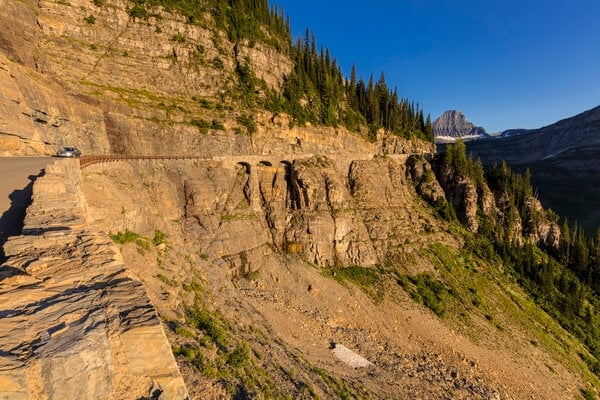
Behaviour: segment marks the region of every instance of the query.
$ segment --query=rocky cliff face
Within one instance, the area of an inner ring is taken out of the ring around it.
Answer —
[[[182,215],[163,215],[168,219],[182,218],[186,238],[202,246],[203,253],[212,258],[219,258],[229,266],[234,275],[242,275],[259,269],[266,254],[283,253],[294,254],[320,267],[335,267],[352,265],[373,266],[394,255],[391,251],[410,231],[423,229],[424,223],[421,218],[411,215],[413,193],[411,176],[404,165],[407,157],[377,157],[373,159],[355,160],[322,156],[313,156],[288,160],[252,162],[252,158],[241,158],[236,162],[210,160],[194,162],[195,166],[177,170],[171,179],[160,184],[163,188],[171,187],[172,182],[184,182],[168,191],[178,195],[167,202],[181,207]],[[94,200],[91,212],[94,222],[108,231],[123,230],[128,227],[151,233],[151,223],[140,223],[140,219],[128,213],[146,205],[136,204],[133,195],[121,219],[104,219],[104,214],[115,207],[104,201],[101,206]],[[102,199],[103,183],[87,188],[94,199]],[[158,216],[152,223],[166,229]],[[435,189],[435,196],[444,196],[440,189]],[[161,204],[166,201],[156,197],[157,202]],[[156,187],[157,195],[164,192]]]
[[[0,94],[0,102],[7,114],[17,116],[0,125],[0,150],[6,154],[53,154],[58,146],[68,144],[80,147],[87,153],[180,153],[209,148],[222,153],[245,144],[232,131],[244,129],[229,110],[217,106],[232,101],[236,66],[247,64],[268,87],[278,88],[293,65],[287,56],[263,45],[242,42],[235,46],[208,20],[205,28],[197,24],[189,24],[180,16],[157,8],[149,19],[137,19],[128,14],[132,4],[127,1],[104,1],[96,5],[91,1],[61,2],[29,2],[2,1],[3,14],[0,18],[1,82],[4,89]],[[213,130],[206,138],[198,134],[198,128],[190,123],[193,119],[220,122],[226,127],[225,131]],[[252,150],[246,146],[241,152],[248,153]]]
[[[101,133],[106,132],[106,124],[102,110],[87,104],[71,96],[58,84],[50,81],[11,61],[0,52],[0,134],[0,155],[21,155],[54,154],[62,145],[78,145],[85,152],[105,153],[110,151],[109,139]]]
[[[2,320],[0,335],[3,350],[0,356],[0,397],[8,399],[99,399],[152,398],[187,399],[186,388],[155,310],[150,302],[143,285],[125,265],[118,250],[107,236],[88,225],[87,206],[83,194],[79,169],[74,160],[63,161],[47,167],[45,176],[34,184],[33,203],[28,209],[22,236],[10,237],[4,248],[8,259],[0,268],[0,313]]]
[[[463,138],[468,140],[470,139],[484,137],[488,135],[484,128],[476,126],[467,120],[465,116],[460,111],[454,110],[445,111],[445,112],[433,122],[434,135],[435,135],[437,141],[450,141]]]
[[[471,176],[458,173],[446,165],[438,158],[435,163],[435,168],[438,179],[447,199],[453,206],[459,220],[473,232],[479,232],[481,218],[485,218],[492,225],[498,224],[506,228],[510,242],[521,243],[526,240],[534,244],[541,244],[549,248],[558,248],[560,241],[560,228],[556,222],[548,219],[539,200],[531,195],[524,200],[525,205],[524,209],[520,211],[511,203],[509,194],[505,191],[499,190],[494,192],[483,182],[478,182]]]

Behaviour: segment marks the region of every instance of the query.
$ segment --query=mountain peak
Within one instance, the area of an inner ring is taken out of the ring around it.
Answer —
[[[483,127],[479,127],[468,121],[464,114],[461,111],[455,110],[446,111],[434,121],[433,126],[435,137],[437,142],[452,142],[458,139],[471,139],[483,137],[488,135],[486,131]]]

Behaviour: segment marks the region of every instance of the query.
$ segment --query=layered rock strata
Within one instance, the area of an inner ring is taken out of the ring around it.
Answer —
[[[428,222],[419,216],[419,205],[415,203],[413,181],[407,169],[408,155],[373,156],[362,158],[330,157],[305,154],[297,159],[292,155],[276,157],[263,156],[227,157],[188,161],[145,161],[93,166],[85,170],[85,190],[92,202],[89,209],[94,225],[106,231],[134,230],[144,235],[151,235],[157,228],[171,235],[182,235],[208,258],[229,267],[233,275],[243,275],[260,269],[267,258],[276,254],[294,256],[320,267],[340,267],[352,265],[373,266],[394,255],[400,245],[415,232],[422,231]],[[438,183],[432,196],[445,196]],[[149,192],[148,198],[135,195],[144,190]]]
[[[3,248],[9,260],[0,267],[0,341],[2,348],[0,355],[0,399],[115,399],[136,398],[186,399],[187,392],[160,322],[141,282],[133,277],[124,264],[118,250],[108,237],[89,226],[78,166],[74,160],[61,160],[47,167],[45,176],[37,181],[33,189],[33,202],[28,210],[22,235],[10,238]]]

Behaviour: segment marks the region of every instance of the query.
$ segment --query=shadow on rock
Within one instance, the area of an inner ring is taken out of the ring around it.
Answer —
[[[41,170],[39,174],[35,175],[31,175],[27,178],[31,181],[22,189],[13,191],[9,196],[11,203],[10,208],[1,215],[0,220],[0,264],[4,263],[6,260],[3,247],[9,237],[12,236],[21,234],[23,227],[27,207],[31,205],[32,197],[32,190],[35,180],[44,175],[44,170]]]

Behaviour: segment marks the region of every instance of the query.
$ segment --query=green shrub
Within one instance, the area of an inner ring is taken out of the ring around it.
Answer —
[[[178,32],[178,33],[172,36],[171,40],[178,43],[182,44],[186,42],[186,37],[182,34]]]
[[[125,232],[118,232],[115,234],[109,232],[109,236],[113,241],[114,242],[120,244],[124,244],[133,242],[140,238],[140,235],[127,229],[126,228]]]
[[[257,129],[256,124],[252,116],[247,114],[241,114],[237,119],[238,123],[246,128],[246,133],[250,135],[251,135],[256,132]]]
[[[190,329],[186,327],[181,325],[177,325],[175,328],[175,333],[179,336],[190,338],[194,338],[196,336],[194,332]]]
[[[172,347],[172,351],[174,355],[181,355],[187,359],[185,360],[191,361],[189,362],[194,361],[199,354],[198,349],[188,345],[181,346],[177,345],[176,345]]]
[[[225,128],[222,122],[214,120],[213,120],[211,124],[211,128],[217,130],[225,130]]]
[[[211,128],[211,124],[207,121],[200,119],[193,118],[190,122],[191,125],[198,127],[199,131],[204,134],[209,132],[207,131]]]
[[[199,99],[198,101],[201,107],[207,109],[213,109],[214,107],[213,105],[209,100],[205,99]]]
[[[166,244],[167,236],[166,234],[159,230],[155,230],[153,240],[152,238],[152,243],[156,246],[160,245],[161,244]]]
[[[86,23],[91,24],[89,25],[95,24],[96,20],[96,18],[92,15],[90,15],[84,18],[84,19]]]
[[[227,336],[224,328],[217,319],[212,316],[204,306],[197,306],[189,311],[188,316],[189,322],[194,328],[203,330],[210,339],[216,344],[223,348],[227,346]]]
[[[238,368],[245,365],[249,362],[250,358],[250,353],[248,345],[245,342],[235,348],[227,357],[227,364],[234,368]]]
[[[129,11],[129,15],[133,18],[138,18],[140,19],[147,18],[148,14],[147,10],[141,5],[139,4],[135,4]]]
[[[216,57],[212,60],[212,64],[215,68],[219,69],[223,69],[224,67],[224,63],[220,58]]]

